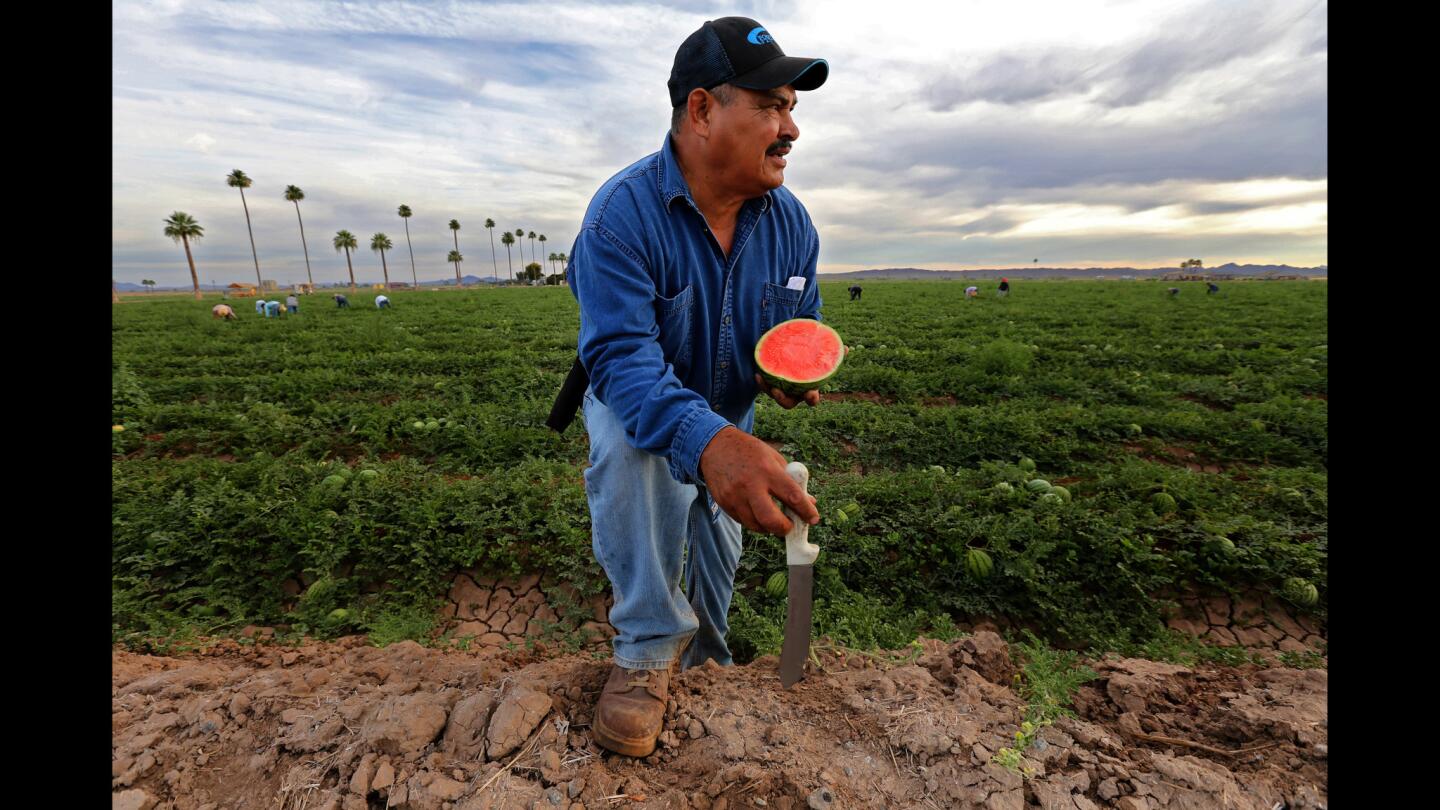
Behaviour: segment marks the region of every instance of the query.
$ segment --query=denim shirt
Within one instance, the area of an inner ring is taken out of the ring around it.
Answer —
[[[803,205],[783,186],[744,203],[738,215],[730,253],[727,258],[692,198],[667,135],[663,148],[616,174],[593,197],[572,250],[566,276],[580,306],[579,355],[595,395],[619,417],[631,446],[667,458],[671,475],[681,483],[699,483],[699,459],[706,445],[724,426],[741,424],[753,410],[756,394],[754,348],[761,335],[773,325],[798,316],[820,320],[820,298],[816,283],[818,235]],[[786,287],[792,276],[805,279],[802,290]]]

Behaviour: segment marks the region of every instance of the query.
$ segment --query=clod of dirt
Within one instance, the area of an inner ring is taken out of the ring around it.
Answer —
[[[489,721],[497,702],[495,694],[488,689],[471,695],[461,700],[452,711],[442,739],[442,750],[461,760],[479,760],[483,758]]]
[[[112,794],[112,810],[149,810],[154,804],[154,799],[142,789],[132,789]]]
[[[486,734],[487,744],[486,756],[493,760],[507,755],[516,750],[540,723],[553,707],[553,699],[548,695],[518,684],[504,697],[492,715]]]
[[[834,801],[834,794],[827,788],[822,787],[811,793],[807,798],[807,806],[812,810],[829,810]]]

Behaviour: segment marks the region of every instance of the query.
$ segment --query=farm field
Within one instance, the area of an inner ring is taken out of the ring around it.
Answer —
[[[649,765],[594,753],[583,738],[587,703],[604,678],[604,648],[582,628],[580,600],[601,595],[606,581],[592,558],[582,477],[588,447],[581,419],[559,436],[542,424],[573,357],[578,309],[568,288],[395,292],[385,312],[363,290],[341,311],[324,295],[301,297],[301,315],[266,321],[240,299],[238,323],[211,320],[208,301],[130,298],[113,308],[112,582],[117,789],[142,789],[174,807],[233,806],[196,765],[167,780],[156,759],[194,763],[190,742],[137,745],[168,712],[179,734],[216,735],[237,797],[293,806],[495,807],[569,803],[608,808],[616,795],[647,796],[642,806],[804,805],[825,784],[848,806],[1047,806],[1052,791],[1103,806],[1163,807],[1243,795],[1234,807],[1324,804],[1324,625],[1327,613],[1327,284],[1235,282],[1208,296],[1203,285],[1112,282],[1022,282],[1003,300],[988,281],[975,301],[955,282],[867,282],[861,301],[847,301],[846,282],[821,282],[825,317],[852,349],[815,410],[759,402],[755,433],[810,469],[823,520],[810,537],[823,548],[815,573],[817,675],[781,694],[774,674],[786,597],[766,582],[785,569],[782,541],[747,533],[731,618],[731,645],[742,665],[723,678],[704,668],[682,676],[671,740]],[[482,650],[448,627],[440,610],[459,571],[505,579],[541,572],[576,595],[575,611],[560,606],[537,646]],[[435,691],[453,725],[469,689],[517,702],[516,679],[551,699],[544,723],[510,730],[531,746],[480,757],[439,729],[372,732],[387,707],[407,715]],[[1283,607],[1311,640],[1268,655],[1168,629],[1186,605],[1252,598]],[[1017,732],[1047,740],[1007,767],[996,762]],[[1284,693],[1290,714],[1276,720],[1266,701]],[[371,791],[381,759],[397,779]],[[893,702],[899,697],[925,709],[919,718]],[[860,748],[875,759],[837,765]],[[348,727],[365,745],[341,746]],[[822,730],[794,725],[828,716]]]

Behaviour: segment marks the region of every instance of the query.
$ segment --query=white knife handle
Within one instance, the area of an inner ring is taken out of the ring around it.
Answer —
[[[787,506],[783,506],[783,511],[792,523],[792,528],[785,538],[787,561],[787,565],[813,565],[819,553],[819,547],[808,542],[809,524],[805,522]],[[789,462],[785,471],[808,493],[809,470],[802,462]]]

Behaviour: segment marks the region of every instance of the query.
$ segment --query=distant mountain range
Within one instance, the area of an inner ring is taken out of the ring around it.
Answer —
[[[858,280],[911,280],[922,279],[937,280],[992,279],[996,278],[1033,279],[1075,278],[1083,279],[1132,277],[1136,279],[1157,278],[1172,273],[1208,274],[1250,278],[1271,275],[1297,275],[1307,277],[1328,277],[1328,265],[1308,268],[1299,268],[1286,265],[1239,265],[1229,263],[1215,267],[1195,268],[1059,268],[1041,267],[944,271],[913,268],[889,268],[822,274],[825,280],[853,279]]]

